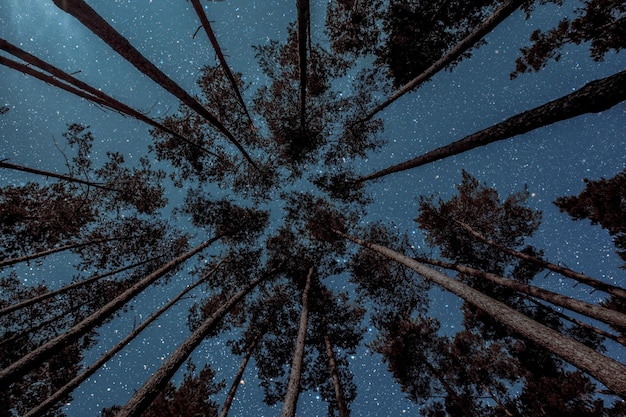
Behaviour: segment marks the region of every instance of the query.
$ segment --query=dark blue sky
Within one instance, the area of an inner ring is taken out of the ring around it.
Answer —
[[[610,177],[626,167],[625,104],[620,104],[607,112],[580,117],[416,169],[389,176],[368,187],[375,199],[366,220],[392,221],[412,235],[415,247],[423,244],[413,219],[417,214],[417,195],[439,193],[444,197],[452,195],[464,169],[505,196],[528,184],[532,207],[543,211],[543,224],[531,243],[545,250],[548,259],[624,286],[626,276],[608,235],[599,228],[573,222],[550,203],[558,196],[578,193],[583,187],[582,178]],[[609,54],[603,63],[592,62],[584,45],[566,49],[560,62],[551,62],[542,72],[508,79],[519,51],[535,28],[554,26],[567,12],[555,6],[539,6],[529,21],[518,11],[487,37],[487,43],[452,71],[439,74],[413,94],[406,96],[384,111],[386,147],[356,166],[364,174],[402,161],[455,140],[579,88],[589,81],[616,73],[626,68],[626,54]],[[63,157],[55,146],[69,122],[89,124],[96,138],[95,159],[109,150],[120,151],[130,160],[144,155],[151,140],[146,125],[97,108],[86,101],[0,66],[0,104],[11,108],[0,120],[0,159],[8,158],[15,163],[63,172]],[[156,117],[175,110],[177,101],[120,57],[72,17],[59,11],[50,0],[1,0],[0,5],[0,36],[68,72],[80,71],[78,77],[123,102]],[[193,92],[200,67],[215,63],[215,56],[203,32],[191,39],[199,24],[189,2],[158,0],[89,2],[148,58],[187,90]],[[148,330],[140,342],[132,344],[74,393],[74,401],[65,410],[69,416],[95,415],[102,407],[125,402],[176,345],[187,336],[186,317],[191,300],[177,306]],[[245,98],[249,101],[256,86],[264,83],[251,46],[285,39],[287,25],[295,19],[295,0],[229,0],[206,5],[207,13],[232,69],[241,73],[252,86]],[[355,415],[401,415],[404,409],[414,414],[415,406],[404,400],[376,356],[370,356],[363,347],[351,365],[359,385],[358,396],[352,406]],[[94,359],[131,330],[135,319],[139,321],[192,280],[182,272],[169,288],[155,287],[135,301],[135,309],[101,329],[101,343],[85,359]],[[193,355],[197,364],[208,360],[228,384],[239,359],[231,359],[228,348],[216,341],[206,341]],[[278,411],[261,405],[255,377],[249,368],[231,415],[275,415]],[[41,279],[56,287],[71,279],[71,272],[51,260],[44,264],[51,269],[20,271],[29,283]],[[433,296],[432,311],[448,326],[457,326],[458,317],[451,312],[458,303],[450,297],[437,292]],[[545,285],[570,294],[596,301],[600,294],[588,295],[583,288],[550,276]],[[298,404],[300,415],[325,414],[325,406],[311,393],[303,393]],[[324,2],[312,2],[313,40],[323,41]],[[0,170],[0,186],[22,183],[36,178]],[[174,203],[180,195],[175,191],[169,197]]]

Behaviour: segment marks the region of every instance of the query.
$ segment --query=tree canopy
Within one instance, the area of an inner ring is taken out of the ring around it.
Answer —
[[[43,88],[42,102],[69,100],[78,109],[63,131],[54,132],[47,158],[2,150],[0,198],[0,415],[216,416],[230,413],[341,416],[406,412],[426,416],[518,417],[543,415],[618,416],[626,412],[626,301],[624,280],[563,265],[555,257],[569,245],[543,229],[542,219],[556,219],[558,210],[537,198],[536,190],[548,184],[515,147],[545,136],[533,153],[551,153],[549,129],[566,129],[574,144],[607,140],[572,131],[568,124],[624,115],[626,72],[601,62],[622,59],[626,6],[620,1],[585,0],[570,8],[557,0],[450,1],[332,0],[323,6],[304,0],[283,4],[280,38],[263,19],[276,18],[273,4],[195,1],[156,10],[172,27],[146,13],[129,25],[129,11],[142,5],[52,0],[46,19],[67,25],[96,56],[92,64],[72,48],[69,61],[57,58],[67,45],[58,38],[52,48],[40,48],[21,31],[0,34],[0,69]],[[515,111],[490,101],[476,120],[465,120],[459,106],[442,115],[437,103],[447,97],[425,93],[458,78],[458,86],[471,82],[464,66],[488,56],[482,51],[494,42],[503,43],[488,50],[509,60],[492,83],[504,92],[536,70],[538,80],[576,45],[598,69],[581,76],[559,75],[573,91],[551,90],[538,102],[510,93]],[[556,206],[576,220],[587,219],[607,230],[624,260],[626,170],[609,179],[588,180],[577,197],[557,181],[552,191]],[[19,148],[23,128],[9,129],[24,92],[12,84],[7,105],[0,103],[0,131]],[[497,155],[501,167],[526,173],[510,181],[484,174]],[[246,12],[264,28],[238,29],[241,39],[225,36]],[[501,34],[511,28],[527,34],[528,43]],[[407,181],[391,181],[386,175],[410,169]],[[421,138],[431,125],[438,125],[437,138]],[[130,94],[116,89],[135,80]],[[410,214],[395,212],[402,199]],[[48,145],[32,141],[33,154]],[[101,392],[86,400],[91,384]],[[249,52],[237,43],[253,39]],[[445,181],[431,169],[444,169]],[[0,6],[14,12],[20,5]],[[479,164],[463,158],[474,154]]]

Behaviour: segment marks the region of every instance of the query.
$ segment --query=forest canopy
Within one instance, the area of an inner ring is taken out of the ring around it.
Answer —
[[[27,39],[20,24],[33,17],[17,3],[4,6],[12,30],[0,29],[0,68],[14,84],[1,86],[0,121],[3,147],[0,168],[0,403],[0,416],[219,416],[260,413],[341,416],[408,412],[425,416],[623,416],[626,412],[626,281],[614,258],[625,259],[623,122],[626,80],[622,50],[626,44],[626,2],[587,0],[569,6],[558,0],[448,1],[348,0],[276,2],[189,1],[172,8],[117,2],[105,5],[79,0],[54,0],[45,6],[45,30]],[[32,156],[21,147],[25,130],[39,120],[38,112],[20,103],[33,90],[50,116],[62,114],[65,130],[42,132],[30,141]],[[611,254],[601,267],[587,260],[568,265],[572,244]],[[69,53],[65,39],[48,34],[54,24],[76,35]],[[571,55],[586,72],[564,71],[563,63]],[[594,131],[594,124],[613,126],[614,137]],[[600,157],[610,175],[585,160]],[[579,229],[561,212],[590,223]],[[478,93],[461,93],[475,82]],[[80,53],[93,49],[92,61]]]

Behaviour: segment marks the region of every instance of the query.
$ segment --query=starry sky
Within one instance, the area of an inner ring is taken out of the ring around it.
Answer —
[[[543,222],[530,243],[545,250],[547,259],[624,286],[626,278],[607,232],[583,222],[574,223],[551,203],[558,196],[576,194],[583,190],[582,178],[610,177],[625,168],[626,130],[623,125],[626,107],[623,103],[603,113],[583,116],[425,166],[383,178],[367,188],[375,200],[364,221],[385,220],[408,232],[416,248],[424,245],[413,218],[417,216],[417,196],[438,193],[445,199],[453,194],[463,169],[497,189],[503,197],[527,185],[532,195],[528,205],[543,212]],[[591,80],[611,75],[626,68],[626,54],[608,54],[604,62],[592,62],[584,45],[566,48],[560,61],[551,63],[538,74],[527,74],[508,80],[519,51],[535,28],[551,28],[579,2],[568,2],[568,7],[539,6],[528,20],[518,11],[486,37],[487,43],[449,72],[443,72],[384,111],[386,147],[355,166],[362,175],[408,159],[482,129],[518,113],[570,93]],[[81,99],[9,69],[0,66],[0,103],[11,110],[0,118],[0,159],[42,169],[63,172],[62,136],[68,122],[89,124],[96,139],[93,156],[96,160],[110,150],[119,151],[131,162],[146,154],[151,139],[146,124],[100,109]],[[1,0],[0,5],[0,36],[76,76],[119,100],[156,118],[175,111],[177,100],[140,73],[72,17],[62,12],[49,0]],[[196,90],[195,82],[202,66],[216,63],[215,55],[202,31],[192,38],[199,24],[190,2],[159,0],[120,0],[89,3],[143,54],[190,93]],[[187,335],[186,313],[194,298],[180,303],[73,393],[74,400],[63,409],[68,416],[96,415],[102,407],[125,403],[129,397]],[[252,45],[264,45],[272,39],[285,40],[288,24],[296,19],[295,0],[230,0],[203,4],[231,68],[252,86],[244,98],[249,101],[255,88],[266,81],[255,60]],[[381,410],[388,410],[388,415],[414,415],[417,407],[404,399],[378,358],[362,347],[350,363],[358,385],[358,396],[352,405],[355,416],[382,415]],[[153,287],[134,301],[132,310],[101,328],[99,344],[85,355],[88,364],[126,335],[134,326],[193,280],[183,271],[166,287]],[[228,385],[240,359],[232,357],[223,340],[206,340],[192,356],[197,364],[209,361]],[[38,269],[24,268],[19,272],[25,284],[45,280],[52,288],[60,287],[72,278],[71,261],[55,256]],[[262,404],[254,373],[249,367],[230,415],[276,415],[278,411]],[[435,289],[430,312],[442,321],[444,332],[458,328],[458,300]],[[594,302],[601,296],[550,275],[541,285]],[[298,403],[298,415],[324,415],[326,407],[314,393],[304,392]],[[323,43],[325,2],[311,1],[312,39]],[[0,186],[40,179],[23,174],[0,171]],[[168,187],[168,198],[175,205],[183,192]],[[625,352],[613,352],[616,357],[626,360]]]

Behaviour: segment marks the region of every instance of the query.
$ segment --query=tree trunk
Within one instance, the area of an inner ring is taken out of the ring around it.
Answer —
[[[76,18],[85,26],[130,63],[134,65],[137,69],[150,78],[210,123],[233,143],[249,163],[258,170],[258,168],[250,156],[239,142],[217,117],[204,108],[201,104],[146,58],[125,38],[110,25],[94,10],[82,0],[54,0],[55,5]]]
[[[178,139],[202,151],[215,156],[218,155],[199,145],[193,142],[181,135],[132,108],[84,82],[74,77],[12,44],[3,39],[0,39],[0,48],[25,61],[29,64],[39,68],[53,75],[51,76],[35,70],[31,67],[2,57],[0,57],[0,64],[36,78],[56,87],[69,92],[96,104],[134,118],[172,135]],[[66,84],[58,80],[66,81]]]
[[[596,289],[626,300],[626,290],[622,288],[600,281],[586,275],[552,263],[536,257],[510,249],[484,237],[483,235],[473,229],[467,224],[457,221],[457,223],[467,230],[473,236],[485,243],[505,253],[530,262],[534,263],[552,271],[590,286]]]
[[[418,87],[444,68],[452,63],[469,50],[485,36],[501,23],[519,7],[522,1],[518,0],[507,0],[473,31],[427,69],[402,87],[383,102],[370,111],[365,118],[356,123],[366,122],[379,112],[386,108],[400,97]]]
[[[199,19],[204,29],[216,54],[221,66],[225,73],[247,117],[251,126],[254,127],[253,122],[244,101],[236,81],[230,68],[227,63],[223,53],[215,35],[212,29],[209,21],[199,0],[190,0]]]
[[[233,296],[213,314],[202,323],[168,358],[164,363],[144,384],[131,398],[119,412],[116,417],[138,417],[145,411],[164,388],[183,363],[195,349],[206,337],[208,333],[218,325],[228,312],[262,281],[268,277],[265,274],[248,284],[243,290]]]
[[[107,191],[118,192],[122,191],[105,185],[101,183],[97,183],[85,180],[67,175],[59,174],[54,172],[41,170],[7,162],[5,161],[0,161],[0,168],[5,168],[44,176],[51,177],[74,183],[82,184],[102,189]]]
[[[143,329],[147,327],[161,315],[175,304],[190,291],[201,284],[218,269],[222,262],[220,261],[216,266],[199,280],[193,284],[187,287],[168,303],[152,314],[121,341],[103,355],[95,362],[44,401],[24,415],[24,417],[38,417],[43,415],[58,402],[67,397],[72,391],[93,374],[108,361],[139,335]]]
[[[428,264],[458,271],[458,272],[487,280],[501,286],[529,295],[570,310],[611,325],[626,328],[626,314],[604,307],[596,305],[555,293],[554,292],[516,281],[459,264],[454,264],[437,260],[421,258],[417,258],[418,261]]]
[[[301,128],[303,132],[306,130],[306,101],[307,79],[307,36],[309,35],[310,17],[310,9],[309,0],[296,0],[297,6],[297,31],[299,66],[299,75],[300,85],[299,89],[300,121]]]
[[[577,91],[530,110],[511,117],[502,122],[465,137],[455,142],[426,153],[415,158],[379,171],[356,179],[355,182],[359,183],[417,167],[471,150],[478,147],[526,133],[535,129],[584,114],[600,112],[611,108],[626,99],[626,70],[608,77],[590,82]]]
[[[574,318],[566,315],[529,297],[528,299],[536,305],[550,311],[564,320],[568,321],[585,329],[595,333],[601,336],[609,339],[626,347],[626,338],[613,334],[607,331],[603,330]]]
[[[13,311],[18,310],[52,297],[66,292],[72,289],[81,287],[102,279],[148,263],[160,258],[159,256],[154,258],[124,267],[118,269],[107,273],[97,275],[82,281],[76,282],[63,287],[40,295],[6,307],[0,310],[0,317]]]
[[[230,389],[225,400],[221,411],[218,417],[227,417],[229,411],[237,390],[239,386],[243,376],[243,374],[250,359],[254,350],[260,341],[262,336],[262,332],[258,332],[253,340],[247,348],[245,355],[239,367]]]
[[[490,315],[496,320],[528,339],[542,346],[548,350],[599,381],[617,395],[626,398],[626,366],[560,333],[540,324],[506,305],[468,286],[391,249],[345,234],[338,230],[332,229],[336,234],[383,255],[410,268],[415,271],[426,279],[439,285]]]
[[[307,332],[309,305],[308,300],[314,268],[310,267],[308,273],[302,295],[302,309],[300,317],[298,333],[293,356],[287,390],[281,414],[281,417],[295,417],[297,402],[300,391],[300,385],[305,345],[305,341]]]
[[[341,383],[333,349],[330,339],[327,333],[325,333],[324,338],[326,353],[333,382],[334,391],[337,404],[337,408],[339,413],[339,417],[349,417],[350,413],[346,403],[343,389]]]
[[[87,242],[83,242],[70,244],[23,256],[14,258],[7,259],[0,261],[0,268],[44,257],[56,253],[68,250],[80,248],[87,246],[114,241],[127,240],[135,238],[135,236],[128,237],[127,237],[92,240]]]
[[[75,342],[81,337],[104,322],[111,315],[161,277],[190,258],[203,250],[223,236],[219,236],[205,242],[188,252],[170,261],[157,270],[145,277],[127,290],[85,319],[71,328],[65,333],[56,337],[23,357],[6,368],[0,371],[0,388],[3,388],[32,369],[59,352],[65,347]]]

